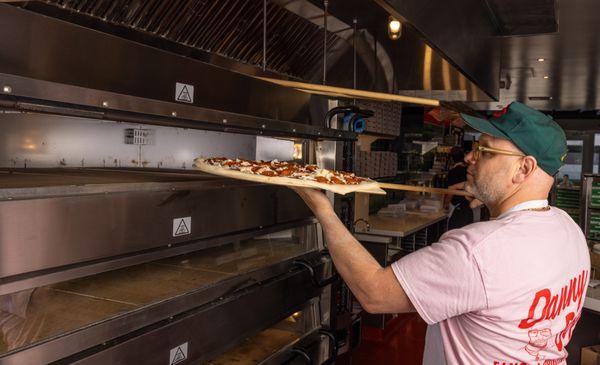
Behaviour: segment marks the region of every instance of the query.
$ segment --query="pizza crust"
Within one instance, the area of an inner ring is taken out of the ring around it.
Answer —
[[[201,171],[215,175],[236,179],[261,183],[278,185],[292,187],[300,187],[322,189],[343,195],[354,192],[359,192],[373,194],[385,195],[387,193],[380,188],[377,182],[370,180],[355,185],[327,184],[309,180],[303,180],[285,177],[272,177],[247,173],[236,170],[232,170],[225,168],[208,164],[205,159],[197,158],[194,165],[195,168]]]

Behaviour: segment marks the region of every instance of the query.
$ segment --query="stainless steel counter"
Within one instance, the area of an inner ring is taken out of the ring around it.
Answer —
[[[401,217],[391,217],[375,215],[370,215],[369,219],[370,229],[363,234],[371,234],[402,238],[443,220],[447,218],[447,213],[443,211],[433,213],[409,212],[405,215]]]
[[[389,237],[393,239],[389,247],[393,247],[396,250],[403,250],[414,251],[419,248],[432,243],[440,237],[442,233],[446,231],[446,225],[447,213],[444,211],[428,213],[410,211],[401,217],[393,217],[374,215],[369,215],[369,226],[368,230],[359,232],[366,237],[363,240],[371,242],[377,242],[377,236]],[[368,237],[373,235],[373,239]]]

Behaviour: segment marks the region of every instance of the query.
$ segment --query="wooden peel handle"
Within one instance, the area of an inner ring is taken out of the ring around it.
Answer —
[[[388,183],[379,183],[379,187],[383,189],[398,190],[408,191],[423,192],[437,193],[449,195],[466,196],[472,196],[471,194],[463,190],[436,188],[418,186],[398,184]]]

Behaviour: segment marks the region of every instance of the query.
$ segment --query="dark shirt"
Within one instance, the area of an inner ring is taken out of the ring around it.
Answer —
[[[465,165],[459,164],[449,170],[447,176],[447,185],[450,186],[462,182],[466,181],[467,173],[467,169]],[[462,196],[452,196],[451,203],[456,206],[460,204],[467,203],[466,197]]]

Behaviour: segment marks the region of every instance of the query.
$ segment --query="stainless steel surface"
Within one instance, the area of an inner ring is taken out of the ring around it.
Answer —
[[[142,253],[137,253],[83,263],[37,272],[31,275],[23,275],[11,278],[0,280],[0,296],[37,287],[114,270],[155,260],[220,246],[231,243],[249,239],[258,235],[273,233],[282,230],[315,223],[314,218],[306,220],[264,228],[257,231],[252,231],[236,234],[229,234],[217,237],[204,239],[178,245],[166,246],[151,250],[147,250]],[[316,248],[323,249],[321,231],[313,232],[317,237]]]
[[[192,169],[194,158],[201,156],[222,156],[255,159],[258,137],[249,135],[157,126],[147,127],[154,132],[154,140],[151,145],[137,146],[126,144],[124,140],[125,129],[136,129],[141,125],[116,121],[102,121],[86,118],[44,114],[26,113],[0,113],[0,167],[21,168],[25,166],[34,168],[59,167],[75,168],[86,167],[114,168],[142,166],[148,168]],[[292,148],[290,147],[287,156],[282,146],[261,146],[261,148],[283,160],[291,158]]]
[[[317,142],[312,142],[311,147],[311,152],[314,153],[311,160],[318,165],[328,169],[346,170],[351,172],[351,169],[344,168],[343,163],[343,143],[335,141],[319,141]],[[333,205],[336,212],[340,213],[340,197],[331,192],[326,192],[326,193]],[[332,128],[341,128],[341,123],[339,123],[336,116],[332,122]],[[328,108],[331,109],[339,105],[338,101],[329,101]]]
[[[494,99],[498,98],[500,62],[500,55],[493,25],[489,19],[488,11],[483,2],[475,0],[462,0],[458,2],[447,2],[410,0],[374,0],[390,13],[399,19],[404,20],[426,39],[428,43],[444,56],[448,61],[468,78],[475,83],[487,94]]]
[[[0,47],[3,51],[3,60],[0,64],[0,84],[12,86],[11,95],[2,95],[2,106],[31,110],[41,109],[58,114],[74,113],[86,113],[93,118],[119,120],[202,129],[237,130],[258,134],[271,133],[318,138],[354,138],[352,133],[323,130],[321,116],[312,116],[308,108],[311,103],[321,103],[323,98],[271,84],[185,57],[57,20],[0,3],[0,34]],[[195,86],[193,103],[175,103],[175,82]],[[73,110],[72,105],[88,107],[86,111]],[[54,44],[64,44],[66,49],[50,46]],[[28,37],[32,32],[38,35],[33,38]],[[87,52],[78,52],[80,46]],[[166,67],[171,72],[163,72]]]
[[[107,168],[0,168],[0,201],[11,201],[25,199],[36,199],[58,197],[62,198],[69,197],[116,193],[180,191],[215,189],[229,189],[237,187],[257,186],[261,184],[244,182],[239,180],[230,180],[213,176],[197,171],[191,171],[169,169]]]
[[[245,30],[261,29],[260,15],[252,12],[259,2],[245,2],[243,7],[223,6],[224,2],[191,4],[154,1],[137,4],[96,0],[53,6],[41,2],[21,4],[73,22],[65,22],[14,6],[0,3],[0,131],[0,294],[0,300],[29,295],[24,317],[17,319],[18,334],[30,340],[14,343],[8,352],[0,354],[0,364],[39,364],[60,360],[66,363],[164,363],[170,350],[185,338],[190,342],[189,359],[202,362],[309,304],[313,318],[304,330],[309,332],[330,322],[331,294],[313,286],[309,270],[294,263],[301,259],[313,266],[318,282],[332,275],[332,261],[316,251],[323,246],[322,236],[309,210],[290,189],[211,177],[189,170],[194,156],[217,155],[287,159],[295,141],[307,149],[323,139],[354,140],[355,133],[322,128],[326,99],[269,84],[207,63],[216,60],[208,51],[258,64],[268,53],[267,66],[285,73],[285,67],[312,69],[311,59],[321,60],[319,53],[300,49],[320,28],[268,1],[266,51],[256,52],[260,32],[249,34]],[[140,124],[151,125],[152,142],[137,146],[125,144],[124,129],[140,128]],[[176,82],[193,86],[193,100],[175,101]],[[186,217],[189,234],[175,235],[176,219]],[[252,21],[231,32],[230,25],[249,15]],[[326,44],[339,47],[340,38],[326,31]],[[317,353],[327,348],[318,338]],[[289,59],[290,48],[302,58]],[[278,136],[287,140],[268,139],[263,136]]]
[[[266,68],[275,72],[296,76],[301,76],[316,65],[321,66],[322,54],[321,29],[316,25],[287,10],[275,1],[251,1],[229,0],[203,3],[187,2],[160,6],[158,0],[132,5],[127,1],[89,0],[74,2],[59,0],[48,0],[45,7],[41,4],[27,4],[28,8],[56,15],[60,14],[68,20],[84,22],[88,26],[102,26],[95,24],[106,22],[103,30],[108,30],[110,26],[118,29],[121,34],[138,33],[137,37],[143,39],[143,35],[152,35],[163,39],[162,43],[171,42],[181,48],[185,46],[187,53],[198,54],[198,51],[210,52],[256,66],[260,66],[268,54]],[[341,40],[333,34],[329,34],[327,42],[334,43]],[[301,58],[282,57],[282,54],[300,54]],[[269,36],[266,43],[262,43],[265,27]],[[267,10],[266,18],[263,10]]]
[[[293,152],[294,152],[294,143],[303,143],[297,141],[285,139],[278,139],[258,136],[256,139],[256,160],[263,160],[267,161],[276,159],[280,161],[289,161],[294,160]]]
[[[26,97],[0,95],[0,108],[17,111],[52,114],[73,117],[81,117],[105,120],[194,129],[213,130],[234,133],[280,136],[295,138],[346,139],[356,139],[356,133],[326,129],[320,126],[270,119],[199,107],[193,107],[136,97],[31,79],[10,75],[0,74],[0,82],[9,83]],[[110,102],[102,101],[113,108],[119,108],[123,110],[95,108],[95,103],[99,100],[110,100]],[[46,100],[50,96],[54,96],[50,101]],[[311,102],[311,104],[320,104],[320,102]],[[81,106],[90,107],[82,110]]]
[[[423,36],[421,30],[408,26],[404,27],[402,37],[396,41],[390,40],[387,34],[387,24],[391,7],[384,5],[382,1],[347,0],[342,2],[331,2],[330,13],[345,23],[349,33],[344,37],[348,44],[332,67],[328,71],[328,79],[332,84],[349,87],[353,87],[353,80],[347,76],[353,72],[354,60],[353,48],[356,49],[358,61],[358,88],[371,90],[397,92],[424,90],[456,91],[463,90],[467,95],[468,100],[491,100],[488,89],[484,85],[482,80],[462,74],[457,66],[466,66],[451,57],[445,58],[449,53],[444,52],[446,48],[462,55],[466,52],[462,41],[471,35],[459,34],[454,21],[462,22],[463,14],[453,17],[444,17],[436,2],[431,2],[429,6],[435,9],[420,13],[420,17],[428,17],[423,22],[423,28],[430,31],[434,35],[444,36],[443,42],[435,42]],[[477,70],[479,74],[491,79],[498,79],[492,63]],[[351,28],[355,18],[358,30],[355,41],[355,47],[351,47],[353,40]],[[415,2],[411,6],[426,8],[427,4]],[[476,55],[478,60],[490,56],[484,52]],[[467,64],[472,66],[477,63],[470,57]],[[320,1],[312,1],[320,6]],[[457,6],[455,12],[463,8]]]
[[[220,331],[223,336],[209,336],[202,343],[196,342],[197,346],[205,346],[214,351],[216,341],[221,348],[233,342],[224,336],[237,336],[241,333],[233,329],[236,323],[250,326],[255,331],[290,314],[309,299],[319,295],[320,291],[311,286],[308,272],[293,265],[293,259],[298,257],[310,260],[320,272],[330,264],[315,253],[305,253],[301,246],[294,250],[280,250],[273,253],[261,249],[250,255],[243,252],[262,247],[247,244],[229,254],[220,248],[155,263],[121,270],[49,287],[44,291],[53,291],[63,296],[73,296],[71,300],[61,302],[50,296],[49,307],[40,307],[50,315],[41,325],[61,331],[72,329],[30,346],[13,350],[0,356],[0,364],[28,364],[47,363],[76,353],[93,346],[102,344],[99,351],[116,343],[106,341],[136,331],[135,336],[153,331],[157,327],[165,328],[194,312],[218,311],[209,313],[213,321],[204,321],[205,331]],[[229,322],[228,329],[224,334],[213,313],[223,313]],[[105,301],[104,307],[82,303],[87,300]],[[111,303],[126,304],[126,309],[108,309]],[[36,302],[35,292],[28,305],[34,307]],[[193,326],[195,334],[200,334],[199,327]],[[247,316],[249,308],[255,308],[251,315]],[[153,287],[148,287],[144,282],[153,282]],[[106,313],[99,312],[97,308],[105,308]],[[270,307],[258,304],[267,302]],[[139,350],[133,352],[140,356]]]
[[[322,1],[297,0],[293,1],[273,0],[268,3],[268,36],[266,53],[262,48],[263,28],[261,3],[233,0],[200,4],[184,3],[165,7],[152,6],[156,1],[134,6],[120,6],[118,2],[103,0],[89,0],[77,2],[53,0],[45,2],[28,2],[26,8],[88,27],[248,74],[252,75],[263,74],[262,68],[263,58],[268,54],[266,70],[321,83],[325,71],[330,84],[345,86],[353,86],[347,76],[353,69],[354,49],[359,59],[360,77],[357,86],[363,89],[395,92],[399,90],[462,90],[468,93],[470,100],[490,100],[468,77],[463,76],[455,65],[464,66],[455,60],[464,52],[461,46],[443,39],[444,43],[434,42],[436,51],[427,46],[420,33],[407,28],[402,38],[396,42],[388,41],[385,29],[389,13],[374,1],[348,1],[331,3],[326,32],[324,31]],[[440,13],[436,21],[427,23],[427,29],[434,28],[433,35],[454,31],[454,18],[438,19],[444,16]],[[476,76],[487,75],[497,81],[497,70],[478,67]],[[442,56],[445,47],[454,52],[447,63]],[[468,63],[465,69],[473,69],[472,58],[464,57],[459,60]],[[356,37],[351,28],[355,17],[360,28]],[[452,22],[452,26],[436,27],[441,21]],[[325,48],[322,44],[322,32],[327,34]],[[480,86],[482,80],[471,77]],[[473,53],[478,59],[482,59],[480,53]]]
[[[314,163],[328,169],[342,169],[342,144],[335,141],[319,141],[313,143],[314,153]],[[341,123],[338,123],[338,117],[334,116],[332,123],[332,127],[336,129],[342,127]],[[328,109],[332,109],[340,105],[337,101],[329,101],[328,105]]]
[[[597,35],[600,30],[600,24],[597,20],[596,15],[600,9],[600,3],[593,0],[574,0],[560,3],[556,10],[559,21],[559,32],[551,34],[504,38],[500,40],[502,53],[500,78],[504,80],[510,79],[510,87],[501,89],[499,102],[475,104],[476,108],[495,110],[515,100],[525,103],[535,108],[545,110],[600,110],[600,90],[598,62],[600,54]],[[531,97],[552,97],[548,100],[532,100]],[[597,121],[589,120],[590,128],[595,128]],[[539,62],[537,58],[545,58],[544,62]],[[549,76],[548,80],[543,78]]]
[[[189,343],[188,352],[188,360],[196,362],[205,361],[260,329],[272,325],[300,308],[305,302],[319,293],[306,284],[301,274],[294,273],[283,275],[272,282],[266,283],[256,290],[242,292],[233,298],[225,298],[214,308],[201,308],[166,321],[159,327],[151,328],[135,337],[89,355],[78,361],[74,361],[75,364],[130,364],[140,362],[146,364],[163,364],[167,355],[171,349],[183,343]],[[286,290],[292,287],[296,289],[292,291]]]
[[[196,157],[224,156],[234,158],[291,160],[293,156],[293,141],[268,137],[158,126],[148,128],[153,132],[153,144],[139,146],[129,145],[124,142],[124,130],[139,128],[139,124],[97,120],[84,118],[44,114],[16,113],[0,113],[0,167],[19,168],[36,168],[59,167],[73,168],[88,167],[111,168],[139,167],[161,169],[176,169],[193,171],[193,162]],[[70,187],[75,190],[79,187]]]
[[[298,347],[303,347],[308,344],[319,340],[320,317],[318,307],[318,301],[312,299],[305,308],[273,326],[253,336],[243,340],[241,344],[208,361],[208,365],[243,365],[268,364],[279,365],[285,362],[290,356],[290,349]],[[320,364],[326,359],[322,357],[313,357],[313,363]]]
[[[291,365],[306,364],[306,361],[292,353],[292,349],[301,349],[307,353],[313,364],[322,364],[331,359],[329,354],[331,346],[327,337],[320,334],[318,330],[311,333],[304,338],[291,345],[284,348],[277,353],[260,363],[262,365],[274,365],[289,364]]]
[[[310,217],[310,212],[294,192],[284,187],[249,184],[236,184],[232,186],[205,179],[199,173],[197,185],[183,189],[176,189],[166,184],[162,190],[150,191],[130,191],[126,193],[101,194],[33,199],[0,201],[0,276],[3,280],[16,275],[136,252],[232,233],[258,229]],[[173,238],[173,219],[191,216],[191,234]],[[38,179],[65,172],[54,170],[46,173],[24,175],[28,179]],[[85,171],[92,176],[102,176],[101,172]],[[68,176],[63,175],[66,181],[63,185],[70,185]],[[161,172],[154,175],[160,179]]]

